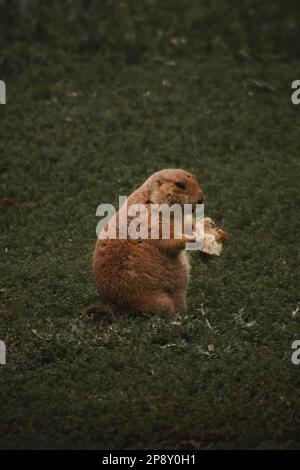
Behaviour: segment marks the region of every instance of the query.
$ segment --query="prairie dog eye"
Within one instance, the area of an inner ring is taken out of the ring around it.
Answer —
[[[175,184],[177,188],[179,188],[185,190],[186,188],[185,184],[180,182],[176,182]]]

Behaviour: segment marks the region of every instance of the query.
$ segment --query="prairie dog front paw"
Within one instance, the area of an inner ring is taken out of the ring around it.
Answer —
[[[196,234],[194,233],[190,235],[186,234],[183,235],[183,240],[187,242],[194,242],[196,239]]]

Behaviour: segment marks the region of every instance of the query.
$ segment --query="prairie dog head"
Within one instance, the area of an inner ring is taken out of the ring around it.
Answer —
[[[149,191],[149,201],[154,204],[168,204],[169,206],[176,203],[181,205],[188,204],[201,204],[203,201],[203,193],[197,181],[195,176],[188,172],[180,169],[165,169],[167,170],[162,170],[153,174],[145,184]]]

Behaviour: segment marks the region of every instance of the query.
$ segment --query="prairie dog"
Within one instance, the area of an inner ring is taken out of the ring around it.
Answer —
[[[192,239],[184,236],[180,239],[176,239],[171,235],[170,239],[147,240],[141,239],[136,240],[126,239],[98,239],[95,247],[93,261],[93,270],[97,287],[105,301],[120,310],[139,313],[158,313],[162,307],[169,313],[173,314],[178,310],[186,311],[186,293],[190,268],[185,249],[186,242]],[[178,169],[165,169],[155,173],[139,188],[129,196],[127,202],[128,206],[139,203],[144,204],[148,207],[152,204],[165,204],[170,205],[177,203],[181,205],[188,204],[199,204],[203,202],[203,193],[195,177],[188,172]]]

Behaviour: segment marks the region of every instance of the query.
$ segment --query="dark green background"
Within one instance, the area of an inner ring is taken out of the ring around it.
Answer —
[[[292,342],[300,337],[300,311],[292,316],[299,303],[299,194],[300,108],[291,104],[291,82],[300,78],[300,14],[298,1],[143,0],[116,7],[114,1],[0,1],[0,78],[7,84],[7,104],[0,107],[0,197],[16,200],[16,207],[0,206],[0,300],[1,304],[0,337],[7,345],[7,365],[0,367],[0,448],[93,448],[98,449],[181,448],[300,448],[300,368],[291,363]],[[202,183],[206,198],[206,214],[214,218],[230,235],[222,256],[204,264],[196,253],[191,253],[192,275],[188,297],[189,313],[170,319],[162,315],[152,317],[112,314],[89,318],[81,315],[82,308],[99,301],[91,271],[92,252],[96,238],[96,207],[103,202],[116,203],[119,194],[129,194],[154,172],[166,167],[181,167],[194,173]]]

